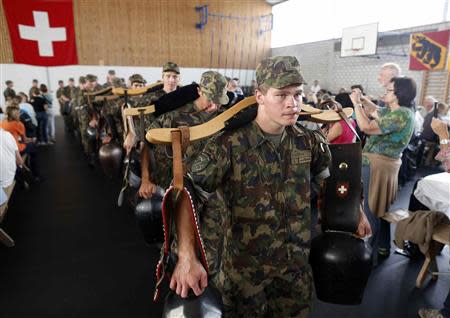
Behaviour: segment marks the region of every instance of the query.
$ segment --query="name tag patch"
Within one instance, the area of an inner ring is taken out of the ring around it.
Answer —
[[[299,150],[294,150],[291,155],[291,160],[292,164],[300,164],[309,163],[311,160],[311,152],[308,150],[301,151]]]

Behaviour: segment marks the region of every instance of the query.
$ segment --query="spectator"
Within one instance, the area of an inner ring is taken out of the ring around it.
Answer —
[[[370,242],[374,248],[374,252],[378,252],[378,260],[384,259],[390,255],[390,223],[381,218],[389,209],[396,196],[398,188],[398,175],[401,163],[400,155],[410,141],[414,127],[414,115],[411,109],[413,101],[416,95],[416,83],[409,77],[393,77],[386,87],[386,92],[384,96],[384,100],[388,107],[378,108],[366,103],[364,109],[361,103],[361,93],[354,89],[351,95],[352,102],[355,106],[356,118],[358,125],[363,132],[370,136],[363,149],[363,168],[362,172],[365,192],[365,211],[370,222],[374,233]],[[369,119],[369,115],[371,115],[374,120]]]
[[[0,187],[3,188],[9,187],[13,183],[16,171],[17,166],[23,166],[23,161],[18,149],[17,143],[11,133],[1,128],[0,129],[0,162],[2,163],[0,166]]]
[[[48,117],[47,113],[48,105],[45,99],[41,96],[38,88],[34,88],[32,91],[32,101],[31,103],[36,113],[36,117],[38,122],[38,132],[37,137],[38,141],[38,145],[48,145],[48,140],[47,127]]]
[[[39,89],[38,85],[38,81],[37,79],[33,79],[32,81],[32,85],[30,89],[29,88],[29,92],[28,97],[29,95],[31,100],[32,98],[32,90],[35,88]]]
[[[440,104],[439,102],[437,106],[438,110],[438,118],[442,121],[446,123],[449,128],[450,126],[450,122],[449,109],[449,105],[446,104],[441,102]]]
[[[415,118],[415,122],[414,135],[418,136],[419,135],[420,135],[423,129],[424,120],[427,114],[427,109],[423,106],[418,106],[416,107]]]
[[[6,88],[3,93],[5,100],[5,102],[7,102],[14,98],[16,94],[13,88],[14,85],[12,81],[10,80],[8,80],[5,82]]]
[[[47,113],[48,117],[47,132],[48,135],[50,140],[52,140],[48,143],[50,144],[55,141],[55,123],[53,105],[53,97],[51,93],[50,94],[47,87],[44,83],[40,85],[40,90],[42,95],[46,101],[46,102],[48,106]]]
[[[313,84],[310,88],[311,93],[315,95],[316,97],[317,95],[321,89],[320,85],[319,84],[319,80],[314,80]]]
[[[429,95],[425,97],[424,102],[424,106],[426,109],[428,113],[432,111],[434,106],[437,101],[433,96]]]
[[[334,144],[343,144],[352,143],[356,141],[356,136],[348,125],[343,118],[338,122],[331,123],[327,125],[322,129],[329,143]],[[333,101],[329,104],[331,109],[336,110],[342,106]],[[352,125],[352,127],[356,129],[356,122],[352,118],[348,118],[348,122]]]
[[[448,106],[444,103],[439,102],[435,101],[432,109],[427,114],[424,119],[422,132],[420,136],[423,142],[420,146],[417,160],[417,164],[420,166],[422,163],[423,158],[425,155],[424,165],[431,165],[433,161],[434,156],[437,149],[439,139],[432,129],[431,124],[433,118],[438,118],[447,123],[450,127],[450,121],[447,116],[448,110]]]
[[[32,105],[29,103],[28,96],[23,92],[19,92],[18,96],[20,97],[19,106],[20,110],[26,112],[31,119],[34,126],[35,124],[36,128],[38,125],[35,112]]]
[[[379,73],[378,80],[378,81],[384,89],[385,88],[391,83],[392,78],[401,76],[401,69],[399,65],[395,63],[385,63],[381,68]]]
[[[450,144],[448,126],[445,122],[435,118],[433,118],[431,124],[433,130],[439,137],[441,147],[440,151],[436,157],[437,160],[441,161],[445,169],[445,171],[450,173]],[[427,309],[423,308],[419,309],[418,313],[421,318],[450,318],[450,290],[444,302],[444,306],[441,310],[435,309]]]
[[[239,91],[243,91],[238,87],[238,83],[235,78],[231,79],[230,80],[227,76],[226,79],[228,82],[227,87],[227,91],[228,101],[227,105],[222,105],[224,109],[227,109],[233,105],[244,99],[244,95],[239,93]]]
[[[13,105],[7,107],[6,112],[6,118],[0,123],[0,127],[5,130],[12,134],[17,143],[18,149],[21,152],[25,150],[27,142],[31,142],[32,140],[26,137],[24,124],[20,122],[20,110],[17,104],[13,103]]]
[[[16,141],[18,149],[21,155],[28,154],[30,158],[30,168],[36,181],[40,180],[37,163],[37,153],[36,148],[34,144],[34,140],[26,136],[24,124],[20,121],[19,116],[20,112],[19,107],[14,102],[12,106],[8,106],[6,112],[8,117],[0,123],[0,127],[7,131],[11,133]]]
[[[254,93],[257,87],[257,85],[256,80],[252,79],[254,80],[251,80],[250,91],[249,89],[248,96],[253,96]]]
[[[234,91],[237,95],[244,95],[242,88],[240,86],[240,82],[239,78],[236,78],[236,77],[232,79],[235,82],[236,86],[236,87]]]

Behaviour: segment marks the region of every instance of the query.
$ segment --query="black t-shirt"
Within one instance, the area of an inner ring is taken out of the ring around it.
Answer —
[[[47,102],[44,98],[40,96],[35,96],[37,97],[33,97],[33,102],[32,100],[31,104],[36,112],[43,112],[47,110],[44,107],[45,104],[47,104]]]
[[[422,138],[428,141],[435,142],[436,144],[439,140],[439,137],[434,133],[431,127],[431,124],[433,117],[437,117],[437,115],[436,111],[432,111],[427,114],[424,119],[423,128],[421,135]]]

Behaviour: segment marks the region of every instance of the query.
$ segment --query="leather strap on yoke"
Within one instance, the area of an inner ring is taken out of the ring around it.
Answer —
[[[173,175],[174,179],[173,184],[176,189],[182,190],[184,186],[183,184],[183,180],[185,169],[182,159],[183,159],[183,155],[189,145],[189,137],[190,139],[189,131],[189,127],[185,126],[181,126],[176,130],[171,131],[172,139],[173,163]]]
[[[182,163],[181,130],[175,130],[171,132],[172,140],[173,162],[173,175],[174,179],[173,184],[176,189],[181,190],[183,189],[183,167]]]

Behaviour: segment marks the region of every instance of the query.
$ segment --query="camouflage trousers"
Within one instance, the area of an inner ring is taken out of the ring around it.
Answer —
[[[84,107],[79,110],[79,126],[81,138],[81,141],[85,154],[89,154],[93,152],[94,151],[93,146],[89,141],[87,134],[87,129],[89,126],[90,118],[87,107]]]
[[[304,264],[303,268],[294,263],[270,269],[271,273],[266,276],[267,265],[260,268],[248,269],[226,269],[222,268],[219,272],[211,277],[209,281],[222,293],[222,298],[224,305],[224,317],[278,317],[282,318],[287,317],[299,317],[303,318],[308,316],[310,312],[312,304],[312,284],[313,280],[311,270],[308,264]]]

